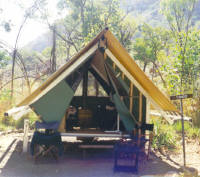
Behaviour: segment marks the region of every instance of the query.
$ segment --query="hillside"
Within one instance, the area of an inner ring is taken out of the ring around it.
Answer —
[[[160,11],[160,1],[162,0],[125,0],[125,2],[122,7],[125,9],[131,9],[133,10],[131,14],[135,17],[139,18],[142,21],[154,26],[163,26],[167,25],[167,22],[159,11]],[[199,0],[196,6],[193,19],[193,24],[199,24],[200,27],[200,0]]]
[[[47,32],[44,34],[42,34],[34,40],[29,43],[25,46],[22,48],[29,50],[38,51],[36,52],[41,52],[47,47],[53,46],[52,45],[52,36],[51,32]]]

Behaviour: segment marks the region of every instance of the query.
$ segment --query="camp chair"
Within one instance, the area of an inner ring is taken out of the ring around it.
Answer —
[[[35,162],[41,155],[46,155],[51,154],[54,159],[58,160],[59,154],[60,156],[62,155],[63,147],[60,134],[61,133],[57,132],[57,127],[58,129],[59,123],[57,122],[49,122],[51,123],[39,122],[37,121],[35,124],[36,131],[34,132],[30,147],[31,153],[31,154],[33,157]],[[41,129],[46,130],[42,132]]]
[[[147,137],[145,133],[146,130],[153,131],[153,124],[143,124],[140,128],[143,133],[142,137],[137,135],[139,134],[135,134],[131,135],[131,139],[122,139],[117,143],[115,144],[114,151],[114,172],[120,171],[133,172],[137,173],[138,172],[138,168],[139,158],[140,154],[145,150],[145,145],[148,141],[149,142],[147,155],[147,159],[149,159],[149,155],[151,146],[150,147],[151,141],[151,136]],[[119,165],[119,160],[121,160],[122,159],[129,160],[131,161],[131,165]],[[133,160],[135,161],[134,165],[132,164]]]
[[[123,139],[119,141],[121,142],[116,143],[114,147],[114,172],[122,171],[127,172],[133,172],[137,173],[138,171],[138,165],[139,151],[139,147],[137,145],[136,141],[124,139]],[[126,161],[126,164],[120,164],[120,161]],[[128,159],[131,164],[129,165],[127,165],[127,163]],[[133,166],[133,160],[135,161]]]

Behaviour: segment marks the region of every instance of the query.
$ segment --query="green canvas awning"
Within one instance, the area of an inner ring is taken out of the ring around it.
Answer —
[[[41,120],[43,120],[47,122],[56,121],[60,121],[63,117],[66,111],[66,109],[69,105],[74,95],[74,92],[71,87],[67,84],[65,80],[63,80],[46,94],[38,100],[29,106],[43,119]]]

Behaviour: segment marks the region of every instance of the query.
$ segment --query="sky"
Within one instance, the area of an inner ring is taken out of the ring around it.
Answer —
[[[5,32],[4,28],[0,27],[0,40],[3,41],[13,47],[15,43],[16,37],[23,20],[24,11],[20,8],[18,3],[19,3],[23,2],[23,6],[28,7],[30,7],[30,2],[33,2],[33,0],[4,0],[0,0],[0,6],[1,12],[0,17],[0,21],[4,20],[7,21],[11,20],[11,31],[9,32]],[[22,47],[24,46],[38,37],[42,34],[48,31],[48,26],[46,23],[42,22],[37,19],[28,19],[25,25],[22,30],[21,34],[22,34],[19,39],[18,47]],[[50,15],[49,20],[52,22],[58,18],[58,16],[56,6],[56,1],[54,0],[47,0],[48,4],[47,6],[48,12]]]

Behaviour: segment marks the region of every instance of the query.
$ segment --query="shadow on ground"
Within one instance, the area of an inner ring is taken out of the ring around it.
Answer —
[[[175,168],[164,162],[153,154],[151,154],[151,161],[140,161],[139,166],[139,172],[137,175],[135,174],[120,172],[114,173],[113,170],[114,159],[112,150],[104,150],[100,149],[96,150],[87,150],[86,156],[84,159],[82,152],[78,147],[78,143],[66,143],[65,148],[64,154],[60,157],[58,161],[54,160],[51,156],[45,157],[41,157],[35,165],[33,160],[29,154],[23,154],[21,150],[22,148],[22,141],[16,141],[11,144],[0,159],[0,165],[7,159],[6,163],[1,167],[0,176],[3,177],[113,177],[129,177],[149,175],[161,175],[171,171],[179,172],[179,170]]]

